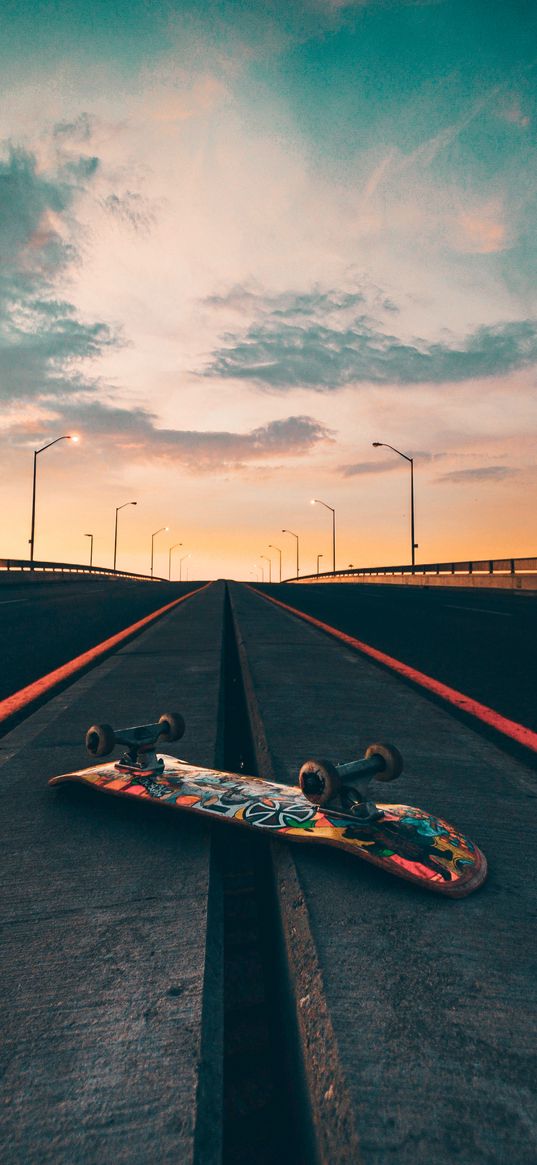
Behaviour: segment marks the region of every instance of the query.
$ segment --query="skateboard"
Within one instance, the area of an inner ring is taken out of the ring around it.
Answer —
[[[156,754],[158,740],[170,743],[181,738],[186,724],[178,713],[166,713],[155,723],[115,730],[108,725],[93,725],[86,734],[86,748],[91,756],[100,757],[110,754],[117,743],[126,749],[120,759],[53,777],[48,784],[55,786],[69,782],[82,783],[109,795],[132,797],[203,817],[257,830],[284,841],[326,845],[343,850],[404,879],[449,897],[464,897],[482,885],[488,871],[485,857],[475,844],[447,822],[413,806],[373,801],[370,781],[388,782],[398,777],[404,764],[398,750],[389,744],[372,744],[362,758],[339,766],[325,760],[308,760],[300,768],[298,788],[254,777],[195,766],[171,756]]]

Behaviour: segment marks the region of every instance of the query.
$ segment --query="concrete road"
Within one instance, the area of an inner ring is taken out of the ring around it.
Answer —
[[[493,592],[479,593],[445,589],[382,587],[378,585],[335,583],[273,586],[260,589],[417,668],[532,729],[537,731],[537,704],[535,698],[535,661],[537,657],[537,598],[528,595]]]
[[[55,580],[33,586],[13,583],[1,587],[0,594],[0,640],[2,644],[2,668],[0,672],[0,700],[4,698],[181,595],[195,589],[199,583],[142,582],[134,580],[97,577],[77,580]]]
[[[533,879],[528,876],[528,844],[536,826],[535,775],[429,700],[365,658],[236,584],[231,587],[237,634],[248,663],[253,720],[260,774],[294,782],[300,765],[309,755],[348,761],[374,740],[394,740],[406,758],[403,779],[377,791],[378,799],[391,798],[443,815],[480,844],[489,861],[489,881],[471,897],[455,902],[431,895],[329,850],[273,845],[277,894],[319,1154],[324,1165],[430,1165],[432,1161],[474,1165],[532,1165],[537,1159],[535,1088],[536,993],[534,920],[537,905]]]

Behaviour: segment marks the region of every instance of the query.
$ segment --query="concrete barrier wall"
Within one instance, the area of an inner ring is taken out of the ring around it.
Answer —
[[[311,584],[332,583],[366,584],[406,586],[427,588],[434,587],[516,591],[521,591],[537,593],[537,573],[529,574],[452,574],[410,575],[337,575],[329,577],[313,576],[283,580],[287,583]]]

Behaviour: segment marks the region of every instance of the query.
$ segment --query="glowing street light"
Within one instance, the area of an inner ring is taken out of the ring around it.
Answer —
[[[295,533],[291,531],[286,529],[282,529],[282,533],[287,533],[293,536],[296,540],[296,575],[298,579],[299,573],[299,536]]]
[[[79,440],[78,435],[70,434],[72,435],[63,435],[55,439],[34,452],[33,467],[32,509],[31,518],[31,532],[29,541],[30,545],[30,561],[33,562],[34,558],[35,524],[36,500],[37,459],[37,456],[44,451],[57,443],[64,440],[69,440],[76,444]]]
[[[118,511],[128,506],[136,506],[138,502],[134,501],[130,501],[119,506],[115,510],[115,521],[114,544],[113,569],[116,570],[117,550],[118,524]]]
[[[183,545],[182,542],[178,542],[170,547],[169,550],[169,580],[171,580],[171,560],[172,552],[174,549]]]
[[[282,553],[281,549],[276,546],[272,544],[268,544],[268,547],[277,551],[279,555],[279,581],[281,584],[281,579],[282,557]]]
[[[336,550],[335,516],[335,508],[320,500],[321,499],[312,499],[310,504],[320,504],[332,512],[332,571],[335,572]]]
[[[415,541],[414,495],[414,465],[413,458],[403,453],[394,447],[388,444],[380,442],[372,442],[373,447],[386,447],[390,449],[406,460],[410,463],[410,482],[411,504],[411,563],[413,568],[415,564],[415,549],[419,546]]]
[[[151,571],[150,569],[151,579],[153,576],[154,552],[154,540],[155,536],[161,532],[170,530],[167,526],[160,528],[152,534],[151,539]]]

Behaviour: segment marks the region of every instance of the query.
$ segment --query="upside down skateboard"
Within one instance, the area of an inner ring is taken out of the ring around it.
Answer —
[[[259,830],[286,841],[327,845],[344,850],[407,880],[444,895],[461,898],[479,887],[486,878],[487,861],[476,845],[447,822],[420,809],[400,804],[374,802],[369,785],[373,778],[383,783],[397,778],[402,770],[402,757],[392,745],[372,744],[362,759],[338,766],[326,761],[310,760],[301,765],[298,788],[247,776],[197,767],[170,756],[158,756],[155,751],[158,738],[171,742],[181,738],[185,727],[183,718],[177,713],[162,715],[157,723],[116,730],[107,725],[91,726],[86,735],[86,748],[93,757],[106,756],[119,743],[126,749],[121,759],[53,777],[48,783],[54,786],[68,782],[82,783],[109,794],[153,801],[166,807],[202,815],[210,819]]]

